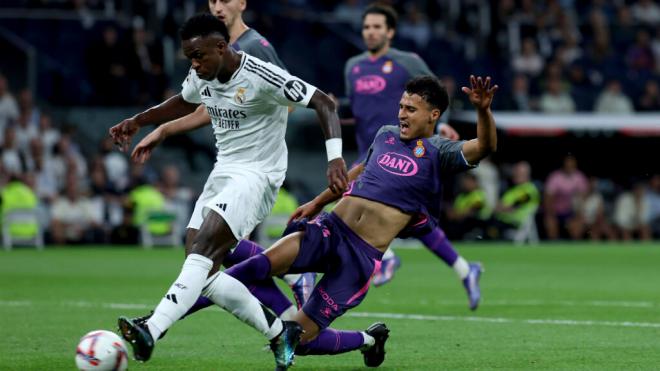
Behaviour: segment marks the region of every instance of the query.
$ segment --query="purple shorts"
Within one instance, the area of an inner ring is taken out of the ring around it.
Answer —
[[[396,236],[399,238],[420,238],[432,232],[434,228],[438,227],[437,221],[433,218],[423,214],[419,214],[413,218],[409,224]]]
[[[325,274],[316,285],[309,299],[302,308],[305,314],[309,317],[321,328],[327,328],[332,321],[360,303],[364,298],[369,288],[372,276],[379,269],[383,253],[367,243],[358,236],[338,217],[333,213],[328,214],[324,213],[304,225],[304,233],[297,258],[289,269],[289,273],[319,272]]]

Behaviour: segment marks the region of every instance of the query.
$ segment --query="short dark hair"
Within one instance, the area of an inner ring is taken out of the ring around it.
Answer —
[[[405,87],[405,91],[410,95],[417,94],[433,107],[439,109],[442,113],[448,108],[449,102],[449,96],[446,88],[438,78],[431,76],[419,76],[408,81]]]
[[[193,16],[184,22],[179,31],[179,33],[181,40],[188,40],[197,37],[205,37],[211,34],[216,33],[220,34],[229,43],[229,33],[225,24],[214,16],[208,13],[201,13]]]
[[[385,16],[386,20],[386,24],[389,29],[396,29],[398,16],[396,11],[391,6],[383,4],[377,3],[373,3],[367,7],[362,16],[362,20],[364,23],[364,20],[368,14],[380,14]]]

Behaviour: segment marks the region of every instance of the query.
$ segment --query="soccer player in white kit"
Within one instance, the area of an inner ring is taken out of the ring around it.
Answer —
[[[155,340],[190,308],[201,293],[259,330],[274,341],[277,365],[286,367],[290,365],[301,330],[295,323],[283,323],[268,313],[240,282],[220,272],[208,277],[210,271],[221,264],[228,251],[242,238],[247,237],[254,227],[269,214],[287,169],[287,151],[284,139],[288,105],[316,109],[326,139],[329,187],[333,192],[340,192],[347,187],[346,165],[341,156],[341,131],[334,102],[321,91],[273,65],[232,49],[228,44],[229,37],[225,24],[209,14],[195,16],[184,23],[180,33],[184,54],[192,61],[192,68],[179,95],[111,128],[110,133],[117,143],[127,149],[131,137],[144,125],[161,123],[193,112],[199,103],[204,103],[207,111],[161,125],[141,141],[132,154],[133,160],[144,161],[156,145],[170,135],[206,125],[210,117],[217,143],[218,158],[194,210],[188,226],[190,231],[197,230],[190,252],[179,275],[146,324],[139,325],[124,316],[118,320],[123,337],[133,346],[135,359],[145,361],[150,358]]]

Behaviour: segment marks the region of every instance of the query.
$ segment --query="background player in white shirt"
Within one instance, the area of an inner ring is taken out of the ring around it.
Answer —
[[[132,158],[144,162],[156,145],[169,135],[206,125],[211,117],[218,148],[218,160],[195,207],[188,232],[198,229],[180,274],[145,325],[139,325],[124,316],[118,321],[124,338],[132,344],[136,360],[149,360],[156,339],[187,311],[202,292],[240,318],[256,327],[282,347],[274,346],[277,358],[290,365],[301,328],[292,325],[278,340],[277,336],[283,325],[248,299],[254,299],[241,283],[222,273],[214,274],[207,280],[211,268],[219,266],[229,250],[269,213],[285,174],[287,153],[284,138],[288,105],[309,106],[317,111],[326,140],[329,187],[334,192],[340,192],[347,187],[346,165],[341,156],[341,132],[334,102],[322,92],[277,67],[233,50],[228,44],[229,36],[225,25],[213,16],[206,14],[192,17],[182,27],[181,36],[184,53],[192,62],[191,72],[184,83],[182,93],[165,102],[111,128],[110,133],[116,142],[125,149],[130,145],[130,139],[142,126],[174,119],[194,111],[198,103],[205,103],[207,111],[162,125],[149,135],[135,148]],[[278,358],[278,351],[287,353]]]

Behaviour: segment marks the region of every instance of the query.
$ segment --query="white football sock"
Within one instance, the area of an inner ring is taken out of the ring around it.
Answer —
[[[361,349],[367,349],[375,345],[375,338],[363,331],[359,333],[361,333],[363,337],[363,347],[362,345]]]
[[[209,272],[213,265],[213,261],[204,256],[197,254],[190,254],[186,259],[184,263],[180,274],[156,308],[153,314],[147,322],[148,327],[155,342],[162,332],[166,331],[171,325],[182,317],[192,306],[200,295]]]
[[[296,305],[292,305],[282,313],[280,314],[280,318],[285,321],[289,321],[293,320],[293,318],[298,312]]]
[[[388,248],[384,254],[381,260],[385,260],[390,259],[395,257],[395,255],[392,249],[390,248]]]
[[[207,297],[215,303],[232,314],[240,320],[254,328],[265,336],[270,340],[279,335],[283,329],[282,321],[268,309],[255,297],[250,292],[242,283],[233,277],[222,272],[218,272],[217,274],[211,277],[202,294]]]
[[[453,269],[461,280],[465,279],[468,276],[470,268],[468,262],[462,257],[460,255],[452,266]]]

